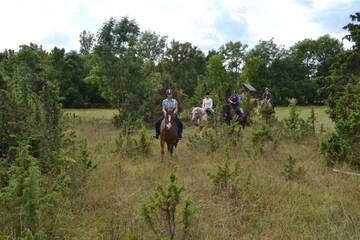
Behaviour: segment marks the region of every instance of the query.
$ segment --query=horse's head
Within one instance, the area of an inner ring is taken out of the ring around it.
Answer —
[[[199,124],[199,120],[204,116],[205,112],[202,108],[198,107],[194,107],[192,110],[192,118],[191,118],[193,123],[197,126]]]
[[[165,115],[164,121],[165,119],[165,125],[167,129],[170,129],[172,126],[175,120],[175,117],[173,111],[167,111]]]

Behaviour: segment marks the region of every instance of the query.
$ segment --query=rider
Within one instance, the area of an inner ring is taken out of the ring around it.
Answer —
[[[169,111],[173,111],[173,112],[175,115],[175,121],[177,126],[179,139],[183,138],[182,137],[183,124],[182,123],[179,119],[176,114],[178,111],[178,104],[176,100],[176,99],[173,98],[173,94],[171,89],[167,89],[166,92],[166,94],[167,98],[162,101],[162,108],[163,116],[155,123],[156,135],[157,136],[154,137],[159,138],[160,132],[160,127],[161,123],[164,118],[164,117],[168,110]]]
[[[209,92],[206,92],[206,94],[202,102],[202,107],[206,112],[210,117],[213,113],[213,101],[211,97],[210,99]]]
[[[272,95],[269,88],[267,88],[266,86],[265,91],[263,94],[263,99],[269,103],[271,104],[273,110],[274,110],[274,106],[272,100]]]
[[[232,95],[228,98],[228,101],[238,116],[239,119],[241,117],[241,113],[240,106],[239,98],[235,90],[234,90]]]
[[[272,95],[269,89],[269,87],[268,89],[266,86],[265,91],[263,94],[263,99],[272,104]]]

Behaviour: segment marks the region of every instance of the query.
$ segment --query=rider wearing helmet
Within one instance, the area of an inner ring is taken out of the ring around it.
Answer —
[[[178,111],[178,104],[177,100],[173,98],[173,94],[171,89],[167,89],[166,92],[166,94],[167,98],[162,101],[162,109],[163,115],[155,124],[156,136],[154,137],[158,138],[160,134],[160,127],[161,123],[164,118],[165,114],[169,111],[173,111],[173,112],[175,115],[175,121],[177,126],[179,139],[183,138],[182,137],[183,124],[182,123],[179,119],[176,114]]]
[[[228,101],[238,116],[239,119],[241,117],[241,113],[240,106],[239,98],[235,90],[234,90],[232,95],[228,98]]]
[[[272,103],[272,95],[269,89],[270,88],[265,88],[265,91],[263,95],[263,99],[269,102],[270,103]]]
[[[206,92],[206,94],[202,102],[202,108],[205,110],[207,114],[211,116],[213,113],[213,101],[211,97],[209,96],[209,92]]]

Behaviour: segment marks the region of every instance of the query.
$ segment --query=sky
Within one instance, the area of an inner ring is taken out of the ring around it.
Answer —
[[[55,46],[62,47],[68,50],[79,50],[79,35],[82,30],[86,30],[96,34],[104,22],[111,17],[119,19],[125,16],[136,20],[142,30],[152,30],[159,34],[168,36],[169,41],[173,39],[183,42],[190,42],[204,50],[216,49],[221,45],[229,41],[239,41],[252,47],[260,40],[269,40],[273,38],[276,43],[288,47],[301,40],[308,38],[315,39],[327,33],[341,40],[346,32],[341,28],[348,23],[350,14],[360,11],[360,0],[56,0],[0,0],[0,51],[7,49],[16,49],[23,44],[36,43],[49,50]],[[344,46],[351,45],[344,40]]]

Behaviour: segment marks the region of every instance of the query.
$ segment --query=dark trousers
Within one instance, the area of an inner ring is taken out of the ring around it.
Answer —
[[[183,124],[177,116],[175,118],[175,122],[177,126],[178,133],[180,137],[182,136],[183,126]],[[164,116],[161,117],[156,121],[155,126],[156,134],[158,137],[160,133],[160,129],[161,123],[164,118]]]
[[[205,110],[207,115],[210,117],[214,116],[213,115],[213,111],[209,110],[211,109],[207,109]]]
[[[231,104],[232,107],[238,116],[241,117],[242,114],[240,109],[240,105],[238,104]]]

